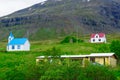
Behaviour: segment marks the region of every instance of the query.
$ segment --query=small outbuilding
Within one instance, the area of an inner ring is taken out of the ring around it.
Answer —
[[[8,38],[7,51],[30,51],[30,43],[28,39],[26,38],[14,38],[13,34],[12,33],[11,31]]]
[[[91,34],[90,41],[92,43],[106,43],[106,38],[105,33],[95,33],[97,34],[93,33],[95,34]]]
[[[76,61],[76,60],[81,62],[81,63],[84,67],[86,63],[86,61],[94,64],[98,64],[108,66],[116,67],[117,65],[117,58],[115,54],[116,53],[93,53],[89,55],[61,55],[60,58],[63,59],[68,58]],[[47,58],[44,56],[38,56],[36,59],[36,61],[37,63]],[[50,56],[47,57],[50,61],[52,57]]]

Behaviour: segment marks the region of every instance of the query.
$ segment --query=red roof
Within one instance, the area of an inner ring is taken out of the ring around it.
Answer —
[[[94,34],[91,34],[91,38],[95,38],[95,35],[98,34],[100,38],[101,38],[105,36],[105,33],[98,33]]]

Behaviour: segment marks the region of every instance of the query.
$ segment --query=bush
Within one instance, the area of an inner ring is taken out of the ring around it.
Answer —
[[[42,68],[42,70],[41,71],[45,73],[41,75],[40,80],[116,80],[116,77],[113,71],[107,67],[99,65],[90,65],[89,63],[89,65],[85,67],[81,67],[80,62],[78,61],[74,61],[70,59],[66,59],[62,60],[60,64],[59,63],[60,60],[58,58],[57,60],[53,59],[55,60],[51,63],[47,64],[43,64],[44,66],[42,67],[48,67],[46,68]]]
[[[59,57],[61,54],[61,50],[58,48],[54,47],[50,49],[49,48],[46,52],[45,50],[45,55],[48,56]]]
[[[116,52],[115,53],[118,57],[120,61],[120,41],[116,40],[117,41],[112,41],[111,46],[110,44],[110,49],[112,52]]]
[[[87,79],[88,77],[88,80],[116,80],[116,76],[114,75],[113,71],[108,68],[108,67],[97,65],[87,65],[89,66],[85,67],[85,71],[86,75],[85,75]]]
[[[6,80],[25,80],[25,74],[15,69],[12,70],[7,72],[6,75]]]
[[[79,42],[83,42],[83,40],[79,39],[75,38],[77,37],[72,36],[68,36],[64,38],[60,43],[72,43]]]

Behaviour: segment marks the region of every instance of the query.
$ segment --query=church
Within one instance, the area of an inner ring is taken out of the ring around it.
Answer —
[[[11,31],[8,38],[8,42],[6,50],[9,51],[30,51],[30,43],[28,39],[26,38],[14,38],[13,34],[12,33]]]

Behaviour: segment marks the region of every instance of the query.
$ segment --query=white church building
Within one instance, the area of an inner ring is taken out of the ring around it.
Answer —
[[[95,34],[91,34],[90,42],[93,43],[106,43],[106,38],[105,33],[97,33]]]
[[[26,38],[14,38],[13,34],[12,33],[11,31],[8,38],[7,51],[30,51],[30,43],[28,39]]]

